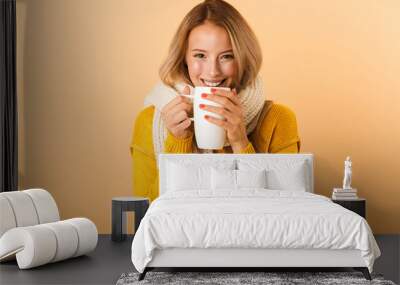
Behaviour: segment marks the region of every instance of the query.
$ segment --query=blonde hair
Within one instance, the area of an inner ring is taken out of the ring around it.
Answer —
[[[159,69],[159,75],[164,84],[174,88],[176,81],[181,80],[189,84],[191,84],[187,65],[185,59],[188,43],[188,38],[190,33],[194,28],[203,24],[207,21],[223,28],[227,31],[231,42],[235,60],[238,68],[237,76],[234,81],[235,87],[238,93],[249,85],[253,85],[261,66],[262,60],[261,48],[255,35],[246,21],[238,11],[230,4],[222,0],[206,0],[196,6],[184,17],[175,34],[170,45],[168,55],[166,59]]]

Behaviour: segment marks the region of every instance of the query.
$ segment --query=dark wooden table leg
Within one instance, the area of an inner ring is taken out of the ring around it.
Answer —
[[[126,213],[125,213],[123,208],[123,204],[118,202],[119,201],[112,201],[112,241],[121,241],[125,240],[126,236]]]

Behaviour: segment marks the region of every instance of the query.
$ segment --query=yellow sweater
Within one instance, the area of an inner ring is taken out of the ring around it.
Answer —
[[[158,183],[158,172],[154,152],[152,136],[152,129],[154,110],[154,106],[150,106],[141,111],[135,121],[132,139],[130,148],[133,166],[133,193],[137,196],[147,197],[152,201],[159,196]],[[277,104],[273,104],[257,131],[249,138],[250,142],[247,147],[240,153],[256,153],[255,149],[266,149],[268,153],[298,153],[300,149],[300,140],[298,134],[296,118],[294,113],[288,108],[282,105]],[[178,139],[169,133],[164,144],[164,153],[191,153],[193,136],[183,139]],[[232,153],[231,148],[226,148],[219,151],[219,153]]]

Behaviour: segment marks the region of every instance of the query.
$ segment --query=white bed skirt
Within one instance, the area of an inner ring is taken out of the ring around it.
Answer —
[[[365,267],[367,266],[361,255],[360,250],[340,250],[318,249],[227,249],[204,249],[188,248],[184,249],[178,248],[162,249],[155,249],[153,258],[147,267]]]

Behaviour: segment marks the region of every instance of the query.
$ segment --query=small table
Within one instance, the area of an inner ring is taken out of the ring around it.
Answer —
[[[332,199],[333,202],[338,204],[345,208],[354,212],[358,214],[364,218],[366,218],[366,199],[362,198],[355,198],[357,199],[347,200],[342,200]]]
[[[112,198],[112,233],[111,237],[112,241],[122,241],[126,239],[126,211],[133,211],[135,214],[135,233],[138,228],[140,223],[146,212],[149,206],[149,199],[144,197],[138,197],[129,196],[125,197],[116,197]]]

